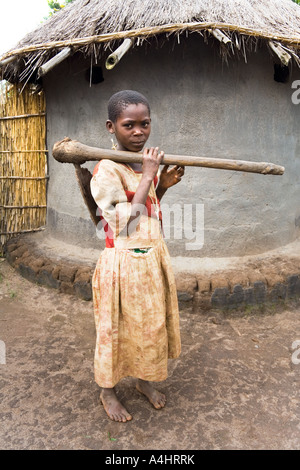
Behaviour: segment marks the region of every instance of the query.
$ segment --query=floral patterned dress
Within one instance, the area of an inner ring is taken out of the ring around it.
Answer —
[[[99,208],[106,236],[106,247],[100,255],[92,280],[95,321],[97,335],[95,353],[95,380],[100,387],[110,388],[115,386],[122,378],[130,376],[150,381],[164,381],[167,377],[167,359],[179,357],[181,347],[179,325],[179,316],[176,287],[169,254],[161,232],[161,214],[155,190],[156,178],[151,186],[144,211],[135,230],[130,235],[125,235],[121,232],[127,224],[131,214],[131,201],[139,184],[142,174],[134,171],[129,166],[108,160],[102,160],[96,165],[91,182],[91,192]]]

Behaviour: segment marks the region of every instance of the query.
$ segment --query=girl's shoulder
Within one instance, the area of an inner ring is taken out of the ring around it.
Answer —
[[[115,162],[111,160],[105,159],[103,159],[97,163],[93,171],[93,176],[96,176],[97,174],[106,173],[106,172],[111,173],[118,173],[122,172],[123,168],[123,164]]]

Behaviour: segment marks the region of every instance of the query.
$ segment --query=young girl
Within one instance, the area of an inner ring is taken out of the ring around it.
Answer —
[[[97,336],[95,354],[95,380],[102,389],[100,398],[109,417],[115,421],[125,422],[132,419],[131,415],[119,401],[114,388],[121,379],[128,376],[137,378],[136,388],[146,396],[156,409],[164,408],[166,401],[165,395],[156,390],[150,382],[164,381],[167,377],[167,359],[179,357],[181,346],[180,342],[179,319],[176,288],[168,251],[161,233],[161,214],[159,201],[168,188],[179,182],[184,173],[184,168],[177,166],[170,169],[165,165],[158,180],[158,171],[164,155],[158,148],[145,148],[143,152],[143,163],[122,164],[107,160],[102,160],[96,165],[91,182],[91,192],[99,208],[106,236],[106,247],[101,254],[93,276],[93,294],[96,330]],[[136,152],[141,152],[150,134],[151,124],[149,103],[143,95],[134,91],[124,90],[112,96],[108,104],[108,120],[106,124],[108,131],[116,137],[118,150]]]

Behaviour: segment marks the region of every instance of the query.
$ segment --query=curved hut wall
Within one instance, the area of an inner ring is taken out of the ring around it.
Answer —
[[[109,71],[105,69],[105,57],[84,59],[82,54],[74,54],[42,78],[47,100],[47,146],[50,151],[54,143],[66,136],[92,146],[111,148],[110,134],[105,129],[107,101],[112,94],[121,89],[136,89],[148,97],[152,108],[152,134],[148,145],[157,145],[167,153],[221,157],[273,162],[284,166],[286,170],[283,176],[275,177],[200,168],[187,168],[183,181],[168,192],[162,201],[165,209],[165,228],[166,239],[171,255],[202,257],[238,256],[261,253],[292,242],[299,236],[299,206],[300,190],[298,178],[300,170],[298,128],[300,108],[293,104],[291,84],[299,75],[298,67],[290,67],[285,78],[277,72],[285,70],[260,40],[253,42],[256,50],[241,51],[246,61],[233,54],[227,62],[220,60],[218,39],[207,40],[198,33],[188,37],[178,36],[178,43],[167,41],[155,48],[156,39],[149,39],[140,46],[131,49],[115,68]],[[48,230],[59,239],[68,240],[81,246],[103,247],[104,243],[97,235],[79,191],[74,170],[70,165],[57,163],[50,155],[49,162],[50,177],[48,191]],[[92,170],[94,163],[85,165]]]

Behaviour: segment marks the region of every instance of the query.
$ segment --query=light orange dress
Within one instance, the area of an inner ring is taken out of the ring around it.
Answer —
[[[177,294],[169,253],[161,232],[161,222],[153,209],[159,209],[159,202],[156,197],[154,182],[152,183],[146,205],[148,209],[140,218],[136,229],[128,236],[122,235],[122,229],[127,225],[131,212],[131,201],[143,174],[133,171],[129,166],[108,160],[102,160],[96,165],[91,183],[92,194],[101,212],[106,233],[106,247],[100,255],[92,280],[95,321],[97,335],[95,353],[95,380],[100,387],[110,388],[115,386],[122,378],[130,376],[150,381],[164,381],[167,377],[167,359],[179,357],[181,348]],[[135,252],[135,248],[148,249],[143,252]]]

